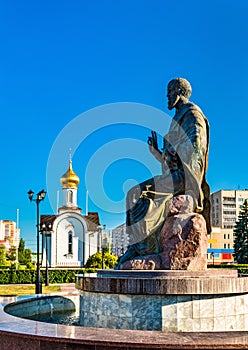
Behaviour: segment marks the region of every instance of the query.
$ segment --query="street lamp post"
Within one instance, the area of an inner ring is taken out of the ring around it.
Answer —
[[[29,200],[32,201],[36,202],[37,222],[36,226],[37,228],[37,265],[36,276],[36,280],[35,284],[36,286],[35,290],[36,294],[42,294],[42,283],[40,277],[40,265],[39,240],[40,226],[39,207],[40,202],[44,199],[46,195],[46,191],[44,189],[42,190],[36,194],[36,198],[33,198],[34,194],[34,193],[31,189],[28,193]]]
[[[104,258],[106,245],[103,243],[103,231],[101,231],[101,242],[102,258],[102,269],[104,269]],[[103,225],[103,230],[105,230],[106,226],[107,225]]]
[[[89,256],[91,256],[91,250],[92,252],[91,247],[91,238],[94,237],[95,233],[94,231],[93,233],[89,233]]]
[[[213,252],[209,255],[212,257],[213,261],[213,266],[214,264],[214,253]]]
[[[46,233],[45,234],[45,241],[46,249],[45,247],[46,261],[46,267],[45,282],[45,286],[49,286],[49,280],[48,263],[48,239],[47,241],[48,234],[52,233],[51,232],[51,229],[52,225],[50,224],[48,224],[48,228],[44,223],[42,226],[42,232]]]

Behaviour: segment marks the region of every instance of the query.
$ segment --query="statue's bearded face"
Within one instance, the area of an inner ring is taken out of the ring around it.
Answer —
[[[167,92],[168,104],[168,109],[170,110],[174,108],[177,104],[180,98],[180,96],[178,92],[178,89],[174,86],[176,85],[170,85],[169,83]]]

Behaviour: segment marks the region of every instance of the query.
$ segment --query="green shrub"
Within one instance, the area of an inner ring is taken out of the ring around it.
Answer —
[[[102,254],[100,252],[96,252],[96,253],[90,256],[89,257],[86,262],[85,267],[88,268],[98,268],[100,269],[102,265]]]
[[[110,252],[106,252],[104,255],[104,263],[106,267],[107,268],[112,269],[116,265],[118,258],[118,257],[114,255],[109,253]]]
[[[33,263],[32,262],[28,262],[26,265],[27,270],[28,269],[35,270],[35,267]]]
[[[13,268],[9,269],[0,269],[0,284],[31,284],[35,283],[36,277],[36,270],[33,269],[17,270]],[[97,270],[90,268],[92,269],[49,269],[49,280],[51,284],[70,283],[74,283],[76,280],[76,275],[78,274],[91,273]],[[46,271],[42,268],[40,272],[40,279],[44,284]]]
[[[209,265],[208,268],[219,268],[217,269],[223,268],[234,269],[238,270],[238,273],[244,274],[248,274],[248,264],[236,264],[232,263],[234,264],[223,264],[213,265]]]
[[[101,269],[102,267],[102,253],[98,252],[89,257],[85,265],[86,268],[94,268]],[[105,252],[104,255],[104,268],[108,269],[112,268],[116,265],[118,258],[114,255],[110,254],[109,252]]]
[[[60,270],[50,269],[49,272],[49,282],[52,283],[74,283],[76,279],[76,274],[80,274],[84,273],[84,270],[83,269],[77,270],[69,270],[71,269]],[[41,273],[41,280],[45,281],[45,270],[42,270]]]

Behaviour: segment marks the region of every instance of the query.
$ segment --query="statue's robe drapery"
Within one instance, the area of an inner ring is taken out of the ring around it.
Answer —
[[[210,204],[209,199],[210,193],[208,185],[205,178],[208,162],[209,134],[209,128],[208,121],[199,107],[189,101],[188,103],[182,106],[176,113],[172,120],[169,131],[164,137],[164,143],[162,151],[163,162],[162,165],[162,174],[146,181],[134,187],[128,192],[126,201],[127,205],[126,229],[130,239],[130,245],[126,253],[121,257],[120,262],[121,263],[136,256],[159,253],[160,249],[159,244],[159,233],[166,219],[166,209],[169,199],[176,195],[183,194],[191,195],[194,201],[194,211],[202,214],[206,221],[208,232],[210,232]]]

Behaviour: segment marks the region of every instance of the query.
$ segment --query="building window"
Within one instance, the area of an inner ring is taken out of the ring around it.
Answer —
[[[228,247],[230,250],[230,244],[228,242]]]
[[[236,218],[230,218],[224,217],[224,221],[229,222],[236,222]]]
[[[238,202],[239,201],[243,202],[245,200],[242,198],[238,198]]]
[[[73,254],[73,236],[72,231],[69,231],[68,236],[68,254]]]
[[[223,197],[223,201],[228,201],[235,202],[236,201],[235,198],[231,197]]]
[[[234,225],[224,225],[224,228],[229,229],[233,229],[234,227]]]
[[[236,205],[234,204],[223,204],[223,207],[226,208],[236,208]]]
[[[236,215],[236,211],[223,211],[223,214],[228,215]]]
[[[73,193],[70,189],[68,192],[68,203],[72,204],[73,202]]]
[[[224,239],[226,239],[226,234],[224,234]]]
[[[230,234],[228,234],[228,239],[230,239]]]
[[[226,248],[226,242],[224,245],[224,248]]]
[[[5,237],[9,237],[10,235],[10,225],[9,224],[5,224]]]

